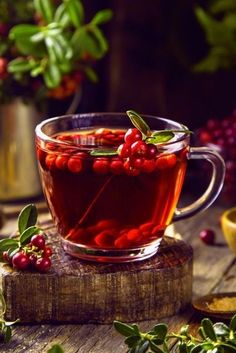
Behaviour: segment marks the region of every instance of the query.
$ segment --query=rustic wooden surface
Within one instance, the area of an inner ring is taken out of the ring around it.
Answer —
[[[175,239],[170,237],[164,237],[159,248],[157,255],[147,260],[138,262],[121,264],[97,264],[81,261],[68,255],[63,251],[59,237],[54,229],[47,231],[48,243],[53,249],[52,267],[46,275],[30,271],[15,271],[9,266],[5,264],[0,266],[0,275],[2,279],[2,287],[7,306],[6,319],[13,321],[18,318],[22,323],[48,322],[107,323],[111,323],[115,320],[130,322],[137,320],[157,319],[178,313],[191,303],[192,287],[192,248],[182,240]]]
[[[235,256],[226,245],[219,224],[219,216],[225,208],[220,206],[214,206],[205,212],[189,219],[176,223],[176,228],[182,235],[185,241],[192,245],[194,252],[194,261],[193,272],[194,276],[193,285],[193,299],[212,292],[225,292],[235,291],[236,285],[236,265]],[[25,352],[34,353],[46,353],[49,348],[55,343],[60,343],[63,347],[66,353],[126,353],[126,347],[121,336],[113,329],[112,325],[97,325],[93,324],[83,325],[79,324],[70,325],[47,325],[17,325],[13,331],[13,337],[10,343],[6,345],[0,345],[0,352],[5,353],[21,353]],[[182,324],[190,323],[193,332],[201,319],[191,309],[177,315],[162,319],[161,321],[168,323],[170,331],[175,331],[179,329]],[[211,228],[215,230],[217,235],[217,243],[213,246],[208,246],[202,243],[198,237],[199,231],[204,228]],[[156,323],[156,319],[139,323],[143,330],[148,329]],[[10,230],[11,226],[8,226],[7,230]],[[13,227],[14,222],[10,222]]]

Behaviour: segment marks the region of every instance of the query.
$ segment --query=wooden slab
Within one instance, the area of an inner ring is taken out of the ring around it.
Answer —
[[[157,319],[177,313],[184,309],[191,302],[192,290],[192,248],[183,241],[168,237],[163,239],[157,255],[148,260],[126,264],[99,264],[83,262],[69,256],[62,250],[59,238],[53,229],[48,234],[49,241],[54,250],[52,269],[46,274],[41,274],[34,272],[22,272],[14,271],[7,265],[1,266],[2,287],[7,306],[6,319],[11,320],[19,318],[22,323],[33,322],[66,322],[89,323],[110,323],[115,319],[129,322],[150,319]]]

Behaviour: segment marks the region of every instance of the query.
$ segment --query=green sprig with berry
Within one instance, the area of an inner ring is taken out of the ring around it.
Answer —
[[[169,340],[173,338],[177,340],[177,345],[179,353],[231,353],[236,352],[236,315],[234,315],[231,320],[228,327],[225,323],[219,322],[213,324],[209,318],[204,318],[201,322],[201,324],[198,329],[199,337],[194,337],[189,331],[189,325],[183,325],[178,333],[172,333],[168,334],[168,327],[166,324],[162,323],[155,325],[149,332],[141,332],[137,324],[128,324],[118,321],[114,321],[114,327],[119,333],[125,337],[125,342],[128,347],[127,353],[149,353],[153,352],[160,353],[169,353],[170,349],[168,345]]]
[[[46,246],[45,237],[42,231],[42,229],[37,226],[38,213],[35,205],[31,204],[24,207],[20,213],[18,219],[18,235],[14,238],[9,238],[0,240],[0,260],[7,263],[17,270],[25,270],[31,268],[43,273],[48,271],[51,266],[51,262],[50,258],[52,254],[52,249],[48,246]]]
[[[100,148],[92,150],[90,154],[94,156],[107,156],[118,155],[125,158],[129,157],[131,155],[142,157],[151,155],[152,156],[156,155],[157,149],[156,144],[160,144],[168,142],[174,138],[176,133],[191,134],[192,131],[185,129],[151,131],[151,129],[142,117],[138,113],[133,110],[128,110],[126,113],[135,128],[128,129],[125,135],[125,143],[121,145],[117,148]]]

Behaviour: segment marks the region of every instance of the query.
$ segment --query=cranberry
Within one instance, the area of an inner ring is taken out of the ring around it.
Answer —
[[[210,142],[211,142],[212,138],[210,133],[209,132],[205,130],[201,130],[199,134],[199,138],[202,143],[206,144]]]
[[[140,241],[142,237],[142,232],[138,229],[132,229],[128,231],[127,235],[127,239],[133,241]]]
[[[154,171],[156,167],[156,163],[155,160],[144,160],[144,162],[141,168],[141,171],[145,173],[150,173]]]
[[[112,173],[115,174],[119,175],[123,173],[124,169],[123,162],[120,160],[112,160],[111,165],[110,163],[110,168]]]
[[[68,155],[66,154],[61,154],[63,155],[58,155],[56,158],[55,163],[56,167],[61,170],[65,170],[67,169]]]
[[[44,236],[40,234],[35,234],[37,235],[32,236],[31,240],[31,244],[41,250],[44,250],[45,244],[45,240]]]
[[[30,261],[28,256],[23,252],[19,251],[14,255],[12,259],[12,263],[14,268],[20,270],[24,270],[28,268],[30,264]]]
[[[49,170],[55,170],[56,166],[55,168],[56,155],[51,153],[52,154],[49,154],[46,156],[45,163]]]
[[[127,175],[132,176],[136,176],[140,174],[140,169],[138,168],[136,168],[131,165],[129,160],[127,160],[126,162],[125,160],[124,167],[125,170]]]
[[[103,247],[104,245],[104,247],[108,246],[112,246],[114,242],[114,239],[115,235],[114,231],[110,230],[103,230],[98,234],[96,235],[95,240],[96,245]]]
[[[126,158],[130,156],[131,152],[131,150],[130,145],[129,145],[125,143],[126,144],[122,144],[119,146],[117,151],[119,155],[123,158]]]
[[[145,159],[144,158],[134,157],[130,157],[129,160],[130,166],[133,166],[131,167],[139,169],[141,168],[143,164]]]
[[[82,160],[77,156],[73,156],[69,158],[67,165],[69,170],[73,173],[77,173],[81,172],[82,168]]]
[[[156,157],[158,151],[157,147],[153,144],[147,144],[147,149],[146,158],[148,159],[152,159]]]
[[[128,239],[126,234],[119,236],[115,241],[114,245],[115,245],[116,248],[128,248],[130,245],[130,241]]]
[[[148,149],[147,144],[143,141],[136,141],[138,142],[134,142],[131,146],[131,153],[133,156],[146,157]]]
[[[50,268],[51,266],[51,262],[50,258],[46,257],[41,258],[37,259],[36,264],[35,262],[35,267],[38,271],[42,273],[46,273]]]
[[[93,169],[97,174],[104,175],[108,173],[110,169],[110,167],[109,160],[104,158],[98,158],[97,160],[96,158],[93,164]]]
[[[205,243],[209,245],[213,245],[215,241],[215,232],[213,230],[209,229],[205,229],[203,230],[199,233],[199,235],[201,240]]]
[[[29,257],[30,266],[35,267],[36,262],[37,260],[37,256],[34,254],[30,254]]]
[[[51,247],[45,246],[42,254],[43,257],[51,257],[52,255],[52,251]]]
[[[11,264],[12,260],[10,256],[9,257],[9,252],[8,251],[4,251],[2,255],[4,261],[9,263],[10,264]]]
[[[124,137],[125,142],[131,145],[133,143],[137,141],[142,140],[142,134],[138,129],[134,128],[129,128],[131,129],[128,129]]]

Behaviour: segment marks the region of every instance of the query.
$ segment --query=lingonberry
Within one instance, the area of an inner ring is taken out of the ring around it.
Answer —
[[[56,155],[51,153],[47,155],[45,161],[45,163],[49,170],[55,170],[56,166],[55,168]]]
[[[52,251],[51,247],[47,246],[45,246],[43,250],[42,256],[44,257],[48,257],[47,258],[52,256]]]
[[[124,139],[126,143],[131,145],[132,144],[137,141],[142,140],[142,134],[138,129],[134,128],[130,128],[130,130],[129,128],[125,134]]]
[[[156,165],[157,169],[163,169],[170,168],[174,167],[177,161],[177,158],[175,154],[171,154],[167,155],[164,155],[160,157],[156,160]]]
[[[132,176],[136,176],[140,174],[140,168],[136,168],[131,165],[129,160],[126,160],[124,164],[124,168],[127,175]]]
[[[148,149],[147,144],[143,141],[138,141],[134,142],[131,146],[131,152],[132,156],[146,157],[146,156]]]
[[[129,157],[131,153],[131,150],[130,145],[129,145],[125,143],[123,144],[122,144],[119,146],[117,151],[120,156],[120,157],[125,158]]]
[[[209,245],[213,245],[215,241],[215,232],[213,230],[209,229],[205,229],[203,230],[199,233],[199,235],[201,240],[205,243]]]
[[[109,160],[105,158],[97,158],[99,159],[95,159],[95,161],[93,163],[93,169],[97,174],[104,175],[108,173],[110,169],[110,167]]]
[[[149,159],[154,159],[156,156],[158,151],[157,147],[153,144],[147,144],[147,149],[146,158]]]
[[[31,239],[31,244],[41,250],[44,250],[45,244],[45,239],[43,235],[41,234],[35,234],[37,235],[33,235]]]
[[[58,155],[56,158],[55,163],[56,167],[61,170],[66,170],[67,168],[68,157],[70,157],[66,154],[61,154],[63,155]]]
[[[144,162],[141,168],[141,171],[145,173],[150,173],[154,171],[156,167],[156,164],[154,159],[150,160],[144,160]]]
[[[113,160],[110,165],[111,172],[114,174],[119,175],[123,173],[124,169],[123,162],[119,160]]]
[[[42,273],[46,273],[50,268],[51,266],[51,262],[50,258],[46,257],[40,258],[38,258],[35,264],[35,268],[40,272]]]
[[[69,158],[67,165],[69,170],[73,173],[79,173],[82,169],[82,162],[81,158],[78,157],[80,156],[73,156]]]
[[[142,232],[138,229],[132,229],[128,231],[127,235],[127,239],[133,241],[140,241],[142,237]]]
[[[4,251],[2,255],[4,261],[10,263],[11,261],[8,251]]]
[[[30,254],[29,256],[29,260],[30,266],[35,267],[36,262],[37,260],[37,256],[34,254]]]
[[[28,268],[30,264],[30,262],[29,258],[24,252],[20,251],[14,255],[12,259],[12,263],[14,268],[20,270],[24,270]]]
[[[130,166],[133,166],[131,167],[139,169],[141,168],[143,164],[145,159],[144,158],[134,157],[130,157],[129,160]]]

